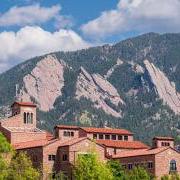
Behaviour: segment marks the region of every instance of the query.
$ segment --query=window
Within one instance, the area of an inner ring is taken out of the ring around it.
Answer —
[[[161,146],[170,146],[170,143],[168,142],[163,142],[162,141]]]
[[[31,118],[30,122],[32,125],[33,121],[33,113],[31,113],[31,117],[30,120]]]
[[[74,132],[71,132],[71,137],[75,136],[74,135]]]
[[[105,139],[109,140],[110,139],[110,135],[105,135]]]
[[[65,137],[73,137],[74,136],[74,132],[72,131],[64,131],[63,134]]]
[[[103,134],[99,134],[99,139],[104,139],[104,138]]]
[[[122,140],[122,135],[118,135],[118,140]]]
[[[128,169],[131,170],[133,167],[132,163],[129,163],[128,165]]]
[[[24,113],[24,124],[32,124],[33,122],[33,113],[25,112]]]
[[[57,156],[54,155],[48,155],[48,160],[51,161],[55,161],[55,157]]]
[[[171,160],[170,163],[170,171],[176,171],[177,169],[176,165],[176,161],[175,160]]]
[[[67,154],[63,154],[62,160],[65,161],[69,160],[68,159],[68,158]]]
[[[26,117],[26,113],[24,111],[24,124],[28,123],[27,122]]]
[[[148,169],[152,169],[153,167],[153,162],[148,162],[147,167],[148,165]]]
[[[116,135],[112,135],[112,140],[116,140]]]
[[[128,141],[128,136],[124,136],[124,140],[127,141]]]
[[[64,136],[68,136],[67,131],[64,131],[63,134]]]
[[[135,166],[138,167],[139,165],[139,163],[135,163]]]
[[[97,139],[97,134],[93,134],[93,139]]]

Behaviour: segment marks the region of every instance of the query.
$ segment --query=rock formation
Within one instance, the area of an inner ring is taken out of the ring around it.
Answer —
[[[104,77],[106,79],[108,79],[112,74],[117,67],[123,64],[123,61],[122,60],[118,58],[116,64],[108,70],[108,71]]]
[[[23,100],[24,101],[29,101],[33,99],[38,103],[40,110],[44,111],[48,111],[53,108],[53,105],[57,97],[61,95],[61,90],[64,85],[64,79],[63,75],[65,64],[63,61],[59,62],[56,58],[56,57],[52,55],[49,55],[37,63],[36,67],[34,68],[30,74],[26,75],[23,79],[23,86],[21,90],[20,89],[19,99]]]
[[[121,117],[121,111],[118,112],[109,105],[108,106],[107,100],[115,106],[118,107],[119,104],[124,104],[124,103],[114,86],[105,79],[99,74],[94,74],[92,75],[88,73],[85,69],[81,67],[81,70],[79,74],[76,86],[76,98],[79,99],[82,97],[85,97],[93,102],[95,107],[98,108],[102,108],[106,113],[114,116],[115,117]]]
[[[147,70],[151,79],[151,80],[155,87],[157,93],[162,100],[163,100],[164,104],[167,104],[176,114],[180,114],[180,95],[176,90],[175,85],[174,83],[169,81],[169,80],[163,72],[152,63],[151,63],[147,60],[145,60],[144,63]]]

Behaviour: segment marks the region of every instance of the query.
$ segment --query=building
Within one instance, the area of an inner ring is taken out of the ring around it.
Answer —
[[[174,148],[174,139],[170,137],[156,137],[154,138],[153,139],[153,144],[152,148],[148,149],[134,150],[130,151],[126,151],[113,155],[112,158],[113,159],[119,160],[123,166],[125,168],[129,170],[136,166],[142,166],[146,168],[151,174],[159,178],[160,177],[164,175],[167,175],[171,173],[180,173],[180,154]]]
[[[36,113],[36,105],[28,102],[16,102],[11,105],[12,111],[12,116],[1,121],[0,122],[0,130],[17,151],[23,151],[27,153],[31,159],[34,166],[42,170],[43,176],[45,180],[49,174],[53,172],[55,173],[61,171],[71,179],[73,178],[72,173],[72,168],[78,156],[87,154],[96,151],[100,160],[105,161],[108,159],[116,159],[123,163],[124,167],[131,169],[136,165],[147,165],[149,171],[156,176],[160,176],[168,173],[173,169],[180,173],[179,167],[180,163],[178,159],[180,159],[179,154],[174,149],[174,142],[173,138],[161,137],[155,137],[153,140],[153,144],[152,148],[139,141],[134,140],[133,133],[125,129],[105,128],[84,127],[61,125],[54,126],[54,136],[52,134],[37,128]],[[163,163],[162,170],[158,170],[158,166]]]

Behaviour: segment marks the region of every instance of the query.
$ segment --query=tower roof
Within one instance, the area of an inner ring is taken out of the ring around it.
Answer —
[[[16,104],[20,106],[25,106],[32,107],[36,107],[36,104],[35,104],[31,102],[20,102],[16,101],[10,106],[12,107]]]

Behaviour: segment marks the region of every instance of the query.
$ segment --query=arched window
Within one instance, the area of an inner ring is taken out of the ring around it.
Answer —
[[[28,123],[27,122],[26,113],[24,111],[24,124]]]
[[[170,163],[170,171],[176,171],[177,169],[176,165],[176,161],[175,160],[171,160]]]
[[[31,120],[30,122],[32,125],[33,121],[33,113],[31,113]]]
[[[30,113],[28,111],[27,116],[27,124],[31,123],[30,122]]]

